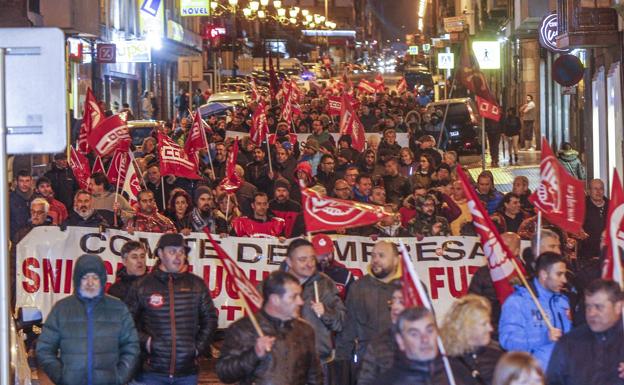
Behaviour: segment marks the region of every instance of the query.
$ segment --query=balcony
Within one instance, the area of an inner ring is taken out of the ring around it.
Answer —
[[[618,16],[616,10],[610,7],[610,3],[606,0],[597,0],[593,1],[583,0],[558,0],[557,9],[558,21],[557,46],[563,49],[608,47],[618,44]]]

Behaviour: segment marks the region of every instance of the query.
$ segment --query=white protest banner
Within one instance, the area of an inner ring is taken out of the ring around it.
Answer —
[[[17,246],[17,306],[36,306],[46,316],[55,302],[72,293],[72,274],[75,260],[81,255],[86,253],[98,255],[104,260],[108,274],[107,286],[115,282],[115,274],[122,266],[119,252],[127,240],[139,240],[148,246],[148,265],[153,265],[155,261],[154,250],[161,234],[136,232],[132,235],[122,231],[110,230],[100,233],[95,228],[71,227],[64,231],[54,226],[41,226],[33,229]],[[454,299],[465,295],[472,275],[485,261],[477,237],[429,237],[419,241],[415,238],[401,238],[408,248],[419,276],[426,285],[438,315],[443,316]],[[190,247],[189,264],[193,273],[203,277],[219,312],[219,327],[223,328],[244,314],[237,295],[214,250],[203,233],[193,233],[186,239]],[[288,241],[281,243],[276,239],[228,237],[220,240],[221,247],[233,258],[254,284],[278,268],[285,257]],[[335,258],[347,266],[358,278],[366,274],[371,251],[375,242],[368,237],[338,236],[335,240]]]

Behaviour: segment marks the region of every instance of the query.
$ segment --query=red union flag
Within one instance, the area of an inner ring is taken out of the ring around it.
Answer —
[[[128,151],[131,140],[126,123],[119,115],[114,115],[101,121],[99,125],[94,128],[87,139],[89,146],[100,156],[105,156],[110,154],[117,149]]]
[[[106,173],[103,163],[100,157],[101,156],[97,156],[94,162],[91,172],[91,174],[100,173]]]
[[[461,166],[457,165],[457,174],[462,184],[467,200],[468,207],[473,218],[473,224],[477,233],[480,237],[484,254],[488,261],[491,276],[498,300],[502,304],[505,300],[514,290],[510,280],[512,278],[518,274],[514,267],[514,260],[520,270],[522,267],[515,260],[507,245],[502,240],[500,235],[476,194]]]
[[[412,265],[410,267],[411,261],[406,253],[401,256],[401,270],[402,274],[401,278],[403,301],[405,307],[423,306],[424,302],[419,293],[416,284],[418,278]]]
[[[248,309],[255,313],[261,309],[263,301],[261,296],[252,283],[245,275],[243,271],[232,258],[230,258],[227,254],[213,238],[207,226],[203,229],[209,240],[224,268],[234,284],[233,286],[237,293],[247,305]]]
[[[333,116],[339,116],[341,112],[342,101],[342,97],[338,96],[329,96],[328,99],[328,113]]]
[[[483,117],[487,119],[493,120],[497,122],[500,121],[502,114],[500,107],[495,103],[489,101],[477,95],[476,98],[479,110],[479,114]]]
[[[117,180],[119,179],[119,184],[122,184],[125,179],[129,163],[131,158],[128,150],[123,151],[119,150],[116,150],[113,155],[109,167],[107,174],[108,179],[111,184],[118,184]]]
[[[399,94],[401,94],[407,91],[407,83],[405,78],[403,77],[397,84],[396,89]]]
[[[257,89],[256,84],[254,79],[252,79],[251,82],[251,92],[252,100],[257,103],[261,102],[262,98],[262,97]]]
[[[357,227],[364,226],[376,223],[386,216],[393,215],[380,206],[353,201],[334,198],[325,197],[310,189],[304,188],[302,191],[302,203],[305,223],[307,231],[312,232],[334,230],[344,228]]]
[[[197,165],[192,161],[188,157],[184,150],[176,143],[167,136],[159,132],[158,135],[158,150],[160,161],[160,167],[161,175],[174,175],[180,177],[191,179],[199,179],[197,172]]]
[[[78,151],[86,155],[89,151],[87,139],[94,127],[98,125],[104,117],[104,113],[101,109],[91,89],[88,87],[83,109],[83,117],[79,132],[78,145]]]
[[[142,190],[140,183],[134,164],[130,161],[122,189],[122,191],[127,194],[129,203],[133,206],[138,203],[138,193]]]
[[[536,190],[529,198],[529,199],[548,221],[565,231],[570,233],[577,234],[581,232],[585,216],[585,198],[584,183],[572,177],[559,162],[549,145],[546,139],[542,136],[542,147],[540,169],[540,184]]]
[[[193,123],[184,147],[185,152],[190,155],[193,155],[193,159],[197,161],[197,153],[203,149],[207,149],[207,141],[205,136],[205,132],[203,128],[203,124],[200,112],[197,110],[194,116]]]
[[[356,113],[354,108],[352,99],[348,95],[344,94],[342,99],[341,108],[340,121],[339,126],[341,135],[350,135],[352,139],[352,148],[360,152],[364,150],[366,142],[364,127]]]
[[[268,125],[265,109],[265,104],[261,101],[257,106],[252,116],[252,126],[250,130],[250,140],[258,146],[262,145],[260,144],[265,140],[269,130]]]
[[[365,79],[362,79],[358,84],[357,88],[362,92],[372,94],[377,92],[377,86],[373,83],[372,83]]]
[[[89,168],[89,164],[87,158],[73,147],[71,147],[70,161],[70,165],[72,169],[74,175],[79,185],[80,189],[87,189],[88,184],[88,180],[91,174]]]
[[[293,112],[293,107],[294,97],[292,88],[288,87],[284,99],[284,104],[282,109],[281,118],[283,120],[287,122],[290,122],[292,118]]]
[[[624,286],[624,278],[622,275],[622,269],[621,254],[624,247],[624,192],[618,171],[614,169],[607,221],[606,241],[607,247],[606,257],[603,272],[603,279],[613,280],[619,284],[621,288]]]
[[[375,78],[372,84],[376,87],[377,91],[380,92],[384,91],[385,85],[385,83],[383,77],[381,73],[378,73]]]
[[[231,193],[236,192],[241,186],[242,182],[238,176],[235,172],[235,169],[237,161],[239,148],[238,147],[238,137],[236,137],[233,145],[228,155],[226,166],[226,176],[220,183],[226,192]]]

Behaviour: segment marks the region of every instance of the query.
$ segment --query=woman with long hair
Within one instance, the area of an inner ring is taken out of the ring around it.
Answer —
[[[420,184],[426,187],[424,188],[429,188],[432,182],[432,176],[437,166],[432,156],[428,153],[424,153],[419,156],[418,162],[418,166],[412,175],[409,177],[411,185]]]
[[[487,299],[477,295],[469,294],[455,301],[446,316],[441,331],[441,335],[449,357],[458,384],[467,385],[491,385],[495,367],[503,352],[500,348],[490,337],[493,330],[491,323],[491,306]]]
[[[190,234],[192,230],[192,226],[189,215],[193,208],[191,196],[185,191],[182,189],[178,188],[171,191],[171,196],[169,200],[166,212],[167,217],[172,220],[178,232],[186,236]]]
[[[545,380],[543,372],[535,358],[526,352],[510,352],[502,356],[497,365],[494,374],[492,385],[545,385]]]
[[[225,234],[229,234],[232,229],[231,224],[234,219],[240,217],[241,213],[238,207],[238,203],[235,194],[230,194],[228,199],[228,193],[223,192],[217,195],[216,202],[216,207],[213,212],[213,216],[215,221],[215,232],[220,235]]]
[[[415,173],[418,166],[418,164],[414,159],[414,154],[409,148],[405,147],[400,150],[399,154],[400,158],[400,174],[408,178]]]

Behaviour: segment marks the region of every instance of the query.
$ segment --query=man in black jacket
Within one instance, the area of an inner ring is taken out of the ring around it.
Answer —
[[[124,266],[116,272],[117,281],[109,287],[108,294],[118,298],[125,302],[131,285],[138,279],[146,274],[146,252],[145,247],[141,242],[135,241],[129,241],[121,248],[121,253],[122,261]]]
[[[45,173],[45,176],[50,179],[52,188],[55,193],[55,197],[65,205],[68,211],[71,211],[74,194],[80,188],[71,169],[68,165],[66,153],[59,153],[54,156],[54,162],[51,169]]]
[[[318,356],[316,352],[314,329],[299,317],[300,310],[303,304],[302,289],[297,278],[291,274],[283,271],[274,271],[263,283],[263,308],[255,316],[264,336],[259,336],[253,326],[249,316],[239,319],[228,328],[216,368],[219,379],[226,383],[238,383],[242,385],[317,385],[323,383],[322,374]]]
[[[302,209],[300,203],[290,199],[290,191],[291,185],[285,178],[278,178],[274,183],[274,198],[269,203],[269,211],[275,216],[283,219],[285,224],[284,237],[288,238],[301,236],[305,231],[304,223],[302,213]]]
[[[555,347],[548,366],[547,375],[548,385],[607,385],[624,384],[624,335],[622,323],[622,314],[623,294],[618,284],[613,281],[595,280],[585,289],[585,313],[587,324],[574,329],[559,340]]]
[[[96,227],[104,228],[109,226],[108,222],[98,211],[93,208],[93,197],[87,190],[78,190],[75,195],[73,208],[69,214],[69,217],[65,220],[61,226],[61,230],[65,230],[69,226]]]
[[[155,250],[158,260],[152,272],[143,277],[132,286],[127,298],[127,305],[134,317],[145,359],[143,363],[143,372],[136,378],[139,382],[150,385],[169,384],[197,384],[198,370],[197,358],[209,349],[211,340],[217,327],[217,312],[204,281],[199,277],[188,271],[187,258],[189,249],[181,234],[163,234],[159,240]]]
[[[604,182],[599,179],[594,179],[590,181],[588,195],[586,198],[586,214],[583,226],[583,230],[587,233],[589,237],[581,242],[579,249],[578,256],[581,259],[589,259],[592,257],[600,256],[600,243],[601,235],[606,226],[607,214],[608,212],[609,200],[604,196],[605,190]]]

